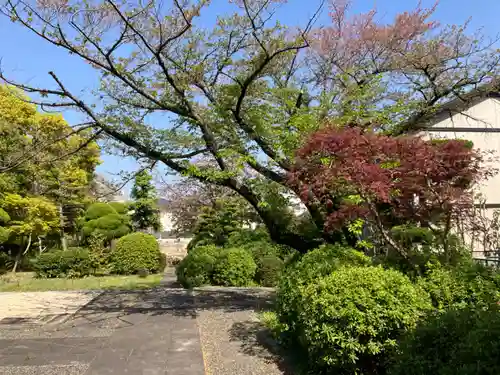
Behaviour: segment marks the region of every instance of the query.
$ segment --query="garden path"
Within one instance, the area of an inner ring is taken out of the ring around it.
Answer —
[[[257,319],[257,312],[269,307],[272,299],[272,290],[263,288],[248,289],[242,288],[204,288],[188,291],[178,288],[175,284],[172,270],[167,270],[164,280],[160,286],[152,289],[132,291],[52,292],[24,293],[0,293],[0,374],[11,375],[182,375],[277,375],[289,372],[274,351],[274,345]]]

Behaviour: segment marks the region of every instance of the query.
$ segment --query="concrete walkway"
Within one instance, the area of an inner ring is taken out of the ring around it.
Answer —
[[[269,307],[271,291],[263,289],[202,288],[193,292],[175,288],[174,276],[170,270],[161,286],[150,290],[136,291],[21,293],[0,293],[0,375],[105,375],[109,374],[166,375],[253,375],[257,374],[276,375],[288,372],[278,356],[272,354],[268,341],[261,339],[263,330],[256,317],[256,311]]]

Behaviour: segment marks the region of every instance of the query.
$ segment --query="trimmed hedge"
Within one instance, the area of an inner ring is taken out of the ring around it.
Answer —
[[[161,266],[160,260],[161,254],[156,238],[152,235],[140,232],[136,232],[127,235],[117,240],[115,248],[111,251],[110,260],[114,272],[118,274],[137,274],[139,271],[158,272]]]
[[[285,328],[282,333],[285,338],[290,341],[294,341],[297,336],[297,327],[298,317],[303,306],[302,296],[299,289],[311,283],[316,283],[319,278],[329,275],[343,265],[348,265],[367,266],[371,264],[371,259],[362,253],[351,248],[338,245],[324,245],[307,253],[299,260],[289,264],[284,270],[284,274],[279,281],[277,292],[276,311],[280,322]]]
[[[56,250],[43,253],[36,257],[33,261],[33,269],[37,277],[42,278],[79,278],[91,275],[94,271],[93,263],[88,250],[83,248],[70,248],[66,251],[60,250]]]
[[[255,277],[256,281],[261,285],[267,287],[272,287],[277,285],[282,274],[284,267],[284,261],[276,256],[268,255],[259,260]]]
[[[397,341],[403,333],[415,327],[420,319],[432,308],[428,294],[415,286],[408,277],[395,270],[386,270],[381,267],[343,267],[314,283],[298,289],[302,297],[303,306],[298,317],[300,327],[298,341],[304,351],[308,353],[309,366],[328,373],[349,374],[353,375],[363,373],[378,374],[386,367],[388,359],[392,356],[397,347]]]
[[[228,249],[224,249],[217,258],[213,271],[213,281],[216,285],[229,286],[246,286],[251,285],[257,268],[252,256],[248,251],[240,248],[230,248]]]
[[[500,279],[498,271],[486,266],[471,262],[454,268],[445,268],[439,265],[434,264],[428,266],[428,270],[425,276],[418,279],[417,284],[430,294],[434,307],[439,310],[456,309],[470,307],[484,309],[497,304],[500,300]]]
[[[407,335],[400,345],[400,354],[394,358],[392,368],[387,372],[391,375],[494,375],[500,374],[500,311],[496,308],[486,310],[466,308],[458,310],[453,309],[441,314],[435,315],[428,319]]]
[[[214,246],[199,246],[201,247],[196,247],[190,250],[186,257],[180,261],[176,268],[176,274],[178,282],[185,288],[192,288],[211,284],[213,271],[217,255],[220,253],[221,249]]]

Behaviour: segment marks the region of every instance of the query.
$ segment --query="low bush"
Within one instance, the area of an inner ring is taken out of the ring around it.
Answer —
[[[418,326],[413,332],[409,332],[400,344],[400,353],[394,358],[393,363],[388,372],[391,375],[495,375],[500,374],[500,311],[496,308],[485,310],[470,308],[456,310],[452,309],[442,314],[434,315]]]
[[[12,260],[10,256],[6,253],[4,252],[0,252],[0,275],[6,273],[8,270],[12,268]]]
[[[309,366],[320,372],[344,374],[379,374],[397,347],[397,341],[404,332],[415,327],[420,318],[432,308],[428,294],[414,285],[408,277],[395,270],[386,270],[381,267],[350,267],[346,266],[317,281],[299,289],[302,296],[303,305],[298,318],[300,327],[298,340],[302,349],[308,353]]]
[[[111,252],[110,259],[114,272],[118,274],[135,274],[142,270],[146,270],[149,272],[157,272],[160,267],[160,252],[158,243],[155,237],[152,235],[140,232],[132,233],[120,238],[116,243],[115,247]]]
[[[246,286],[251,285],[256,272],[257,266],[251,254],[246,250],[239,248],[230,248],[228,249],[224,249],[217,258],[214,266],[212,278],[214,283],[217,285],[230,286]]]
[[[267,243],[271,243],[271,239],[269,233],[265,227],[258,227],[255,229],[241,229],[237,231],[231,233],[227,241],[227,247],[243,247],[250,243],[261,242]]]
[[[486,308],[497,303],[500,299],[500,279],[497,271],[491,268],[470,262],[451,268],[446,268],[436,264],[428,265],[428,270],[425,276],[418,279],[416,283],[430,294],[434,307],[440,310],[463,308],[467,307]]]
[[[158,273],[160,273],[164,271],[167,266],[167,258],[166,254],[160,252],[159,259],[159,264]]]
[[[284,267],[284,261],[276,256],[272,255],[268,255],[259,260],[257,264],[257,269],[255,279],[260,285],[267,287],[272,287],[277,285],[282,274]]]
[[[217,256],[221,250],[214,246],[200,246],[192,249],[183,260],[180,261],[176,268],[176,274],[178,282],[185,288],[192,288],[210,284],[211,283],[213,271]]]
[[[66,251],[60,250],[56,250],[43,253],[36,257],[33,261],[33,269],[37,277],[42,278],[80,278],[93,274],[95,270],[88,250],[83,248],[70,248]]]
[[[300,260],[291,263],[285,268],[283,276],[278,284],[276,310],[279,319],[282,325],[285,329],[282,333],[284,339],[293,341],[297,335],[295,331],[298,320],[298,316],[303,304],[301,300],[300,288],[316,281],[320,278],[328,275],[343,265],[351,265],[366,266],[371,264],[371,260],[362,253],[350,248],[344,247],[340,245],[324,245],[305,254]]]

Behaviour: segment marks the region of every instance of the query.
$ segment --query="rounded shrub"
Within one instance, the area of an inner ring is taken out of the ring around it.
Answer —
[[[92,275],[94,271],[93,262],[87,249],[81,248],[70,248],[66,251],[60,250],[56,250],[43,253],[36,257],[33,261],[33,269],[37,277],[42,278],[79,278]]]
[[[409,332],[401,342],[399,354],[395,356],[388,372],[391,375],[475,375],[479,374],[490,375],[500,374],[500,312],[497,307],[487,310],[469,308],[463,309],[452,309],[443,313],[434,315],[422,322],[413,332]]]
[[[176,274],[178,282],[185,288],[192,288],[210,284],[217,255],[220,253],[221,249],[214,246],[202,246],[193,248],[186,257],[179,262],[176,267]]]
[[[0,227],[0,244],[6,243],[9,240],[11,232],[8,228],[2,227]]]
[[[284,268],[284,261],[276,256],[270,255],[261,258],[257,264],[257,269],[256,273],[255,278],[258,283],[263,286],[270,287],[276,286],[280,278]]]
[[[127,214],[129,210],[129,203],[123,202],[110,202],[108,203],[118,214],[123,215]]]
[[[85,213],[85,219],[89,221],[94,220],[107,215],[112,214],[116,214],[117,212],[110,204],[106,203],[98,202],[100,203],[95,203],[89,206]]]
[[[152,235],[140,232],[136,232],[127,235],[117,240],[115,248],[111,251],[110,260],[114,271],[118,274],[135,274],[142,270],[146,270],[149,272],[155,272],[159,270],[161,253],[156,238]]]
[[[287,265],[281,278],[278,284],[276,306],[277,315],[283,329],[282,338],[293,341],[296,336],[296,328],[298,320],[298,316],[303,304],[301,300],[302,296],[299,290],[302,287],[315,282],[320,278],[328,275],[343,265],[348,265],[367,266],[371,264],[371,259],[362,253],[351,248],[338,245],[324,245],[307,253],[298,260]]]
[[[417,281],[418,285],[428,292],[431,297],[434,307],[440,310],[446,310],[451,308],[458,309],[467,307],[486,308],[496,304],[500,299],[500,279],[497,271],[491,268],[477,264],[471,262],[458,267],[448,268],[443,267],[437,264],[428,265],[428,270],[424,277],[420,277]]]
[[[408,277],[395,270],[386,270],[381,267],[346,267],[341,268],[316,282],[300,288],[303,304],[299,317],[300,328],[298,340],[303,349],[307,351],[310,366],[317,366],[318,371],[343,374],[380,373],[397,347],[397,341],[404,332],[415,327],[420,318],[431,308],[429,296],[422,290],[414,285]]]
[[[86,237],[95,236],[100,236],[107,241],[118,238],[122,237],[130,232],[130,228],[129,217],[125,215],[121,215],[114,213],[95,219],[91,220],[87,222],[83,225],[83,233]]]
[[[257,266],[251,254],[246,250],[239,248],[230,248],[222,251],[216,260],[212,277],[213,281],[216,285],[231,286],[247,286],[251,284],[256,272]]]

